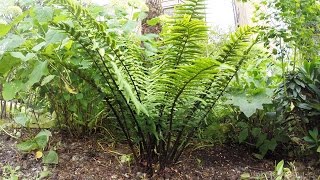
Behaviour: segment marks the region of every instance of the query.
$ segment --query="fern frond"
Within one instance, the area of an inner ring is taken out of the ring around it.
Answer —
[[[177,19],[182,17],[186,14],[190,14],[191,16],[191,18],[195,19],[204,20],[205,18],[206,13],[205,12],[205,0],[189,0],[184,3],[180,5],[175,7],[175,18]]]
[[[117,63],[111,62],[112,67],[115,74],[115,76],[117,80],[118,88],[123,91],[125,97],[128,103],[131,102],[134,104],[137,110],[138,115],[140,111],[141,111],[147,115],[148,115],[148,113],[146,109],[141,103],[135,96],[133,91],[132,90],[130,85],[125,79],[123,76],[124,73],[122,71],[124,70],[119,69],[119,67],[115,64]]]
[[[220,60],[224,61],[227,65],[234,68],[235,69],[231,71],[227,71],[220,76],[220,77],[224,79],[226,83],[225,82],[222,86],[216,82],[219,88],[218,95],[211,104],[207,107],[206,108],[212,109],[217,101],[223,94],[231,81],[245,62],[247,60],[247,56],[251,50],[254,45],[258,42],[258,36],[254,37],[253,36],[256,31],[257,31],[257,27],[253,27],[245,26],[244,27],[240,27],[235,33],[231,35],[230,39],[230,43],[225,45],[226,48],[223,49],[224,52],[220,56]],[[210,88],[217,88],[217,86],[211,84]],[[208,110],[205,116],[210,112]]]
[[[170,107],[170,111],[168,119],[171,126],[177,106],[180,104],[184,107],[190,106],[197,101],[202,101],[198,97],[199,93],[203,90],[205,84],[209,81],[214,79],[215,75],[220,71],[218,68],[220,63],[211,59],[201,59],[196,61],[195,61],[193,65],[187,65],[178,67],[176,70],[172,70],[167,74],[170,81],[166,84],[166,88],[171,88],[166,90],[166,92],[173,93],[175,94],[172,103],[169,107]]]
[[[178,69],[167,70],[165,80],[161,83],[165,85],[164,90],[164,91],[169,93],[169,94],[173,93],[175,97],[174,99],[178,100],[180,96],[181,96],[189,89],[193,87],[199,88],[204,87],[205,83],[212,79],[212,74],[217,74],[219,71],[218,66],[219,68],[220,62],[214,60],[210,58],[205,58],[203,59],[199,59],[194,61],[192,65],[182,65],[178,67],[176,68]],[[193,93],[189,95],[193,96],[197,94]]]
[[[176,7],[175,11],[174,20],[168,23],[163,27],[163,31],[161,35],[162,39],[162,43],[164,51],[160,60],[166,62],[164,69],[174,68],[182,64],[186,64],[192,61],[203,54],[202,42],[205,42],[207,39],[207,27],[202,17],[199,16],[204,10],[203,0],[191,0],[193,1],[188,1],[183,4]]]
[[[199,88],[203,91],[197,94],[198,96],[197,100],[191,102],[194,104],[181,107],[182,111],[176,112],[180,117],[184,117],[182,121],[183,126],[178,127],[177,130],[178,131],[176,140],[171,147],[168,157],[176,161],[187,144],[187,143],[196,130],[203,124],[205,123],[205,119],[211,110],[222,95],[237,72],[246,59],[246,56],[251,49],[253,45],[257,42],[256,38],[252,43],[251,39],[252,35],[255,31],[255,28],[245,27],[239,29],[236,33],[234,33],[227,44],[225,44],[223,51],[217,59],[217,63],[218,67],[214,67],[215,71],[212,72],[205,77],[202,81],[206,85],[199,86],[198,91],[193,91],[194,93],[199,92]],[[168,116],[171,118],[169,126],[171,126],[173,119],[173,113],[178,107],[171,109],[172,115]],[[171,142],[171,133],[168,133],[167,137]],[[184,143],[179,141],[184,138]],[[170,149],[169,145],[166,149]]]

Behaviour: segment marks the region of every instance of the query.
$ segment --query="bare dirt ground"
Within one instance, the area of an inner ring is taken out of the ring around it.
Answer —
[[[16,149],[16,142],[22,140],[13,138],[0,131],[0,177],[8,178],[8,171],[4,172],[4,167],[21,167],[14,172],[21,179],[36,179],[40,177],[41,172],[50,172],[49,176],[42,179],[61,180],[86,180],[119,179],[221,179],[241,179],[241,175],[248,172],[253,180],[254,177],[264,179],[269,178],[273,171],[275,164],[275,160],[258,160],[252,157],[251,152],[244,148],[234,145],[217,145],[212,147],[200,148],[199,149],[191,148],[185,152],[180,161],[172,167],[168,168],[162,173],[155,173],[154,177],[149,177],[133,164],[133,162],[124,161],[121,159],[131,152],[123,144],[107,143],[96,138],[76,138],[68,137],[60,133],[54,133],[49,148],[55,148],[59,155],[59,165],[54,165],[44,166],[41,161],[36,159],[33,153],[24,154]],[[320,172],[318,168],[309,166],[307,162],[302,162],[298,161],[294,163],[295,169],[291,172],[298,174],[301,179],[318,179]],[[28,134],[21,138],[27,138]]]

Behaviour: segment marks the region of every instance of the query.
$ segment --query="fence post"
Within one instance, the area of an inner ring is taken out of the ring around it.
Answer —
[[[6,101],[3,100],[2,93],[3,87],[1,83],[0,85],[0,118],[6,118]]]

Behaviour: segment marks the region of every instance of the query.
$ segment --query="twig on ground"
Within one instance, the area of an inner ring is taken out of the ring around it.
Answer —
[[[19,139],[19,138],[13,135],[8,132],[1,126],[0,125],[0,130],[1,130],[7,134],[9,136],[15,139]]]

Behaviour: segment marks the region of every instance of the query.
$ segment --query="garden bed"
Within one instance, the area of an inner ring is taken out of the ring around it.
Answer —
[[[56,149],[59,155],[59,164],[46,166],[42,164],[40,159],[36,159],[33,153],[22,153],[17,150],[15,144],[22,139],[28,137],[32,132],[27,133],[23,133],[23,137],[18,140],[12,138],[4,133],[0,133],[0,175],[5,176],[4,169],[10,167],[12,171],[11,173],[16,174],[21,179],[35,179],[41,175],[51,174],[43,179],[84,179],[88,180],[93,179],[148,179],[146,175],[141,169],[136,167],[131,161],[124,159],[130,156],[130,152],[126,145],[122,144],[108,143],[104,140],[96,140],[100,138],[81,138],[69,137],[62,133],[53,133],[54,140],[50,142],[50,147]],[[179,162],[172,167],[165,170],[165,172],[159,173],[155,172],[152,179],[239,179],[243,176],[250,174],[250,177],[255,177],[266,178],[271,176],[274,170],[276,160],[258,160],[254,158],[249,150],[235,145],[216,145],[211,147],[195,148],[191,148],[186,151]],[[316,179],[320,174],[319,169],[313,168],[306,163],[295,161],[294,167],[290,167],[292,175],[297,175],[302,179]],[[293,162],[292,159],[287,162]],[[14,170],[17,167],[21,168]]]

